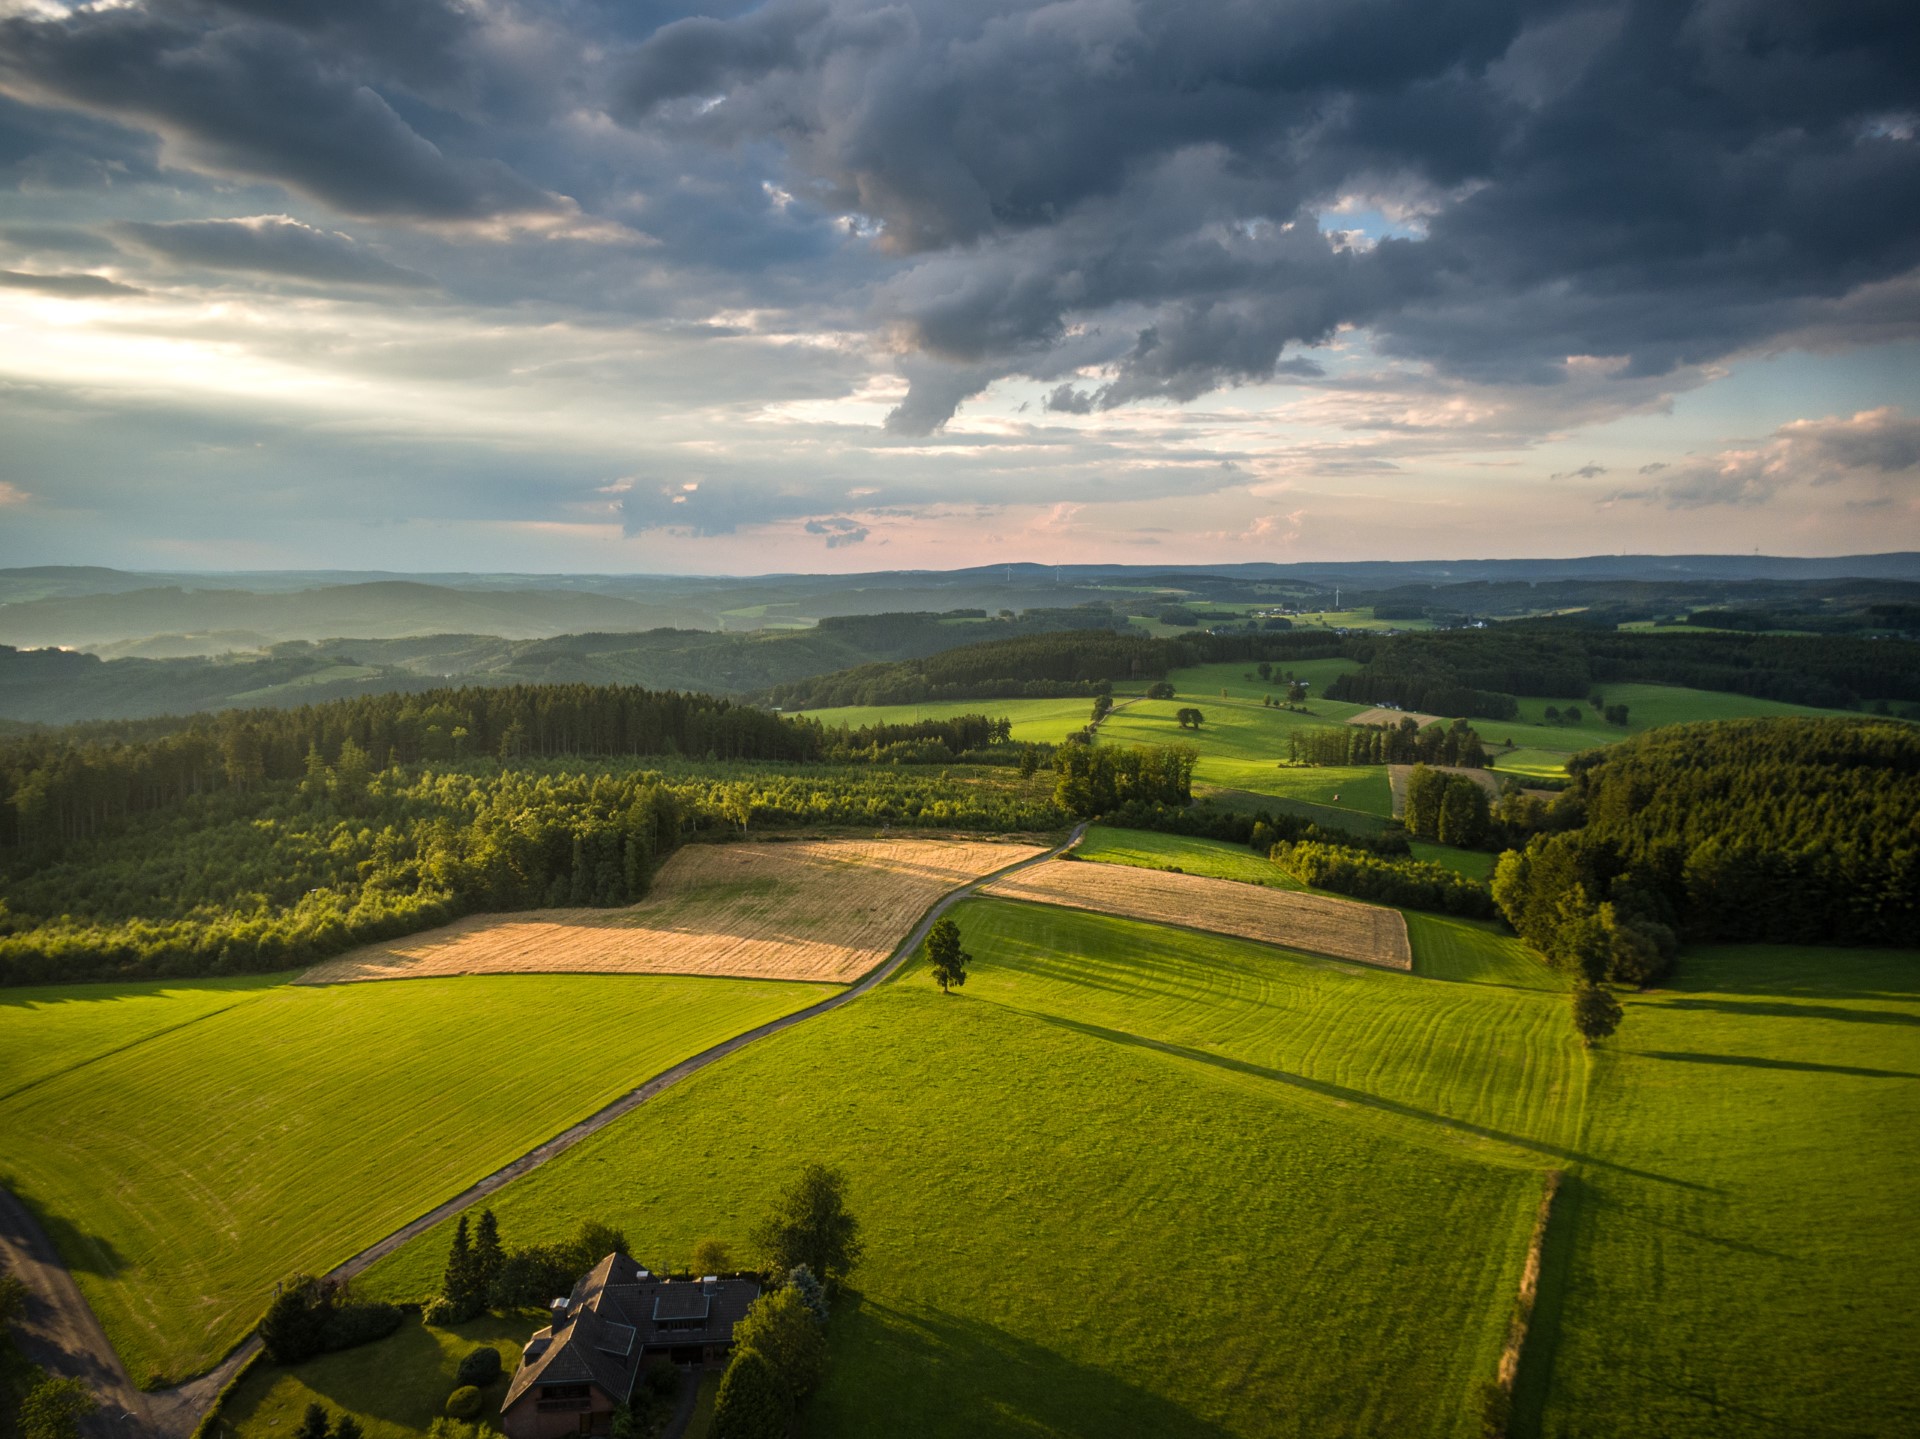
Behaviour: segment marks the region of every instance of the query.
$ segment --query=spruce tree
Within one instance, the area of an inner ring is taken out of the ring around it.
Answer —
[[[475,1277],[474,1257],[470,1243],[467,1218],[463,1213],[458,1220],[443,1278],[442,1293],[454,1312],[452,1316],[454,1323],[471,1318],[478,1311],[474,1301]]]
[[[492,1292],[504,1260],[504,1252],[500,1243],[497,1219],[490,1208],[482,1211],[475,1230],[472,1257],[477,1308],[484,1309],[492,1303]]]
[[[316,1402],[308,1404],[302,1420],[294,1435],[294,1439],[329,1439],[330,1425],[327,1410],[320,1404]]]

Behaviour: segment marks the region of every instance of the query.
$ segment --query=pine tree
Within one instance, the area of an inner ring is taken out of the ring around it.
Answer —
[[[485,1308],[491,1301],[492,1290],[504,1261],[504,1253],[499,1239],[498,1222],[491,1208],[483,1210],[476,1226],[472,1254],[477,1308]]]
[[[472,1317],[479,1309],[474,1300],[476,1277],[474,1257],[470,1242],[467,1218],[463,1213],[458,1220],[443,1279],[442,1294],[453,1310],[452,1322],[461,1322]]]
[[[327,1410],[320,1404],[315,1402],[308,1405],[301,1423],[295,1432],[294,1439],[329,1439],[330,1425]]]

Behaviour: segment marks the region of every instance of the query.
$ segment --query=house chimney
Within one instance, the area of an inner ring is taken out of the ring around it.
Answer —
[[[717,1285],[718,1279],[716,1275],[703,1275],[701,1281],[703,1292],[710,1294],[714,1292]]]

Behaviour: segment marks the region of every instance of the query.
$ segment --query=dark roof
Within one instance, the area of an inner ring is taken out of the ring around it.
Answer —
[[[734,1326],[761,1292],[758,1281],[747,1275],[696,1281],[657,1279],[624,1254],[611,1253],[578,1281],[567,1299],[555,1301],[553,1323],[530,1338],[501,1408],[507,1411],[535,1384],[591,1383],[619,1403],[628,1399],[648,1348],[729,1342]]]

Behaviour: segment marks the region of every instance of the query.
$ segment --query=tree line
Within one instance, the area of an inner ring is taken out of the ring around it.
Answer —
[[[1004,769],[750,764],[663,759],[644,771],[618,760],[394,766],[376,773],[357,746],[345,741],[340,762],[307,766],[300,779],[201,793],[91,838],[0,854],[0,983],[43,983],[166,975],[260,972],[306,964],[359,944],[390,939],[478,911],[630,903],[644,895],[658,866],[684,841],[790,826],[899,827],[1011,832],[1054,829],[1066,821],[1042,782]]]
[[[1436,764],[1485,769],[1488,759],[1480,738],[1465,719],[1456,719],[1450,724],[1430,724],[1423,727],[1409,714],[1393,724],[1344,725],[1292,730],[1288,736],[1288,757],[1293,763],[1334,766],[1395,764]]]

